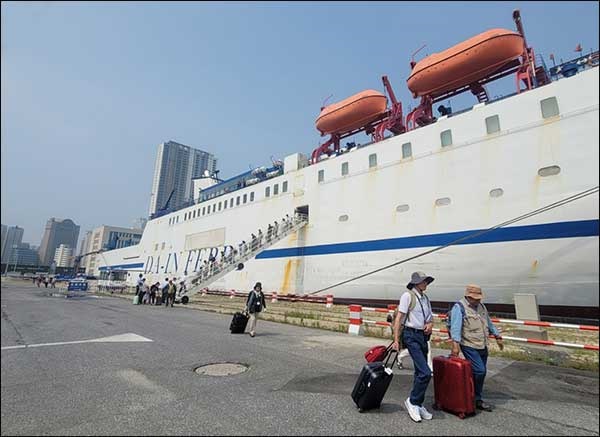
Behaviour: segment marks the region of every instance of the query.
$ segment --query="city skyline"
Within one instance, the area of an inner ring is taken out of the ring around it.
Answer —
[[[2,161],[2,223],[24,227],[23,241],[40,244],[46,217],[71,217],[85,232],[104,223],[126,227],[148,212],[157,144],[171,140],[203,149],[217,157],[223,180],[296,152],[309,154],[323,139],[313,126],[323,102],[334,103],[365,89],[382,89],[381,76],[386,73],[406,112],[416,104],[406,86],[411,56],[422,44],[427,46],[414,56],[416,60],[449,47],[486,30],[500,27],[513,30],[512,9],[520,8],[528,43],[551,65],[550,54],[558,61],[576,57],[575,47],[580,43],[585,53],[598,48],[598,2],[488,2],[464,4],[460,2],[311,3],[84,3],[2,2]],[[514,90],[514,78],[508,78],[490,92],[502,96]],[[455,111],[475,104],[473,96],[465,95],[450,101]]]

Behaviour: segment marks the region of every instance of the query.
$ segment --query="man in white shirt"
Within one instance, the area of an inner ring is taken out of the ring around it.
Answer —
[[[424,293],[427,287],[435,279],[422,272],[414,272],[407,286],[408,290],[401,296],[398,308],[398,314],[394,322],[394,341],[392,346],[393,350],[400,350],[399,340],[401,335],[402,347],[407,348],[414,364],[414,374],[413,387],[409,398],[404,402],[412,421],[419,422],[423,419],[430,420],[432,416],[423,405],[426,390],[431,378],[431,370],[427,362],[428,348],[428,343],[433,327],[433,316],[429,299]]]

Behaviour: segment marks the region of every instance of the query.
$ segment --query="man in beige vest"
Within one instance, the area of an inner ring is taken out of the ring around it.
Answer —
[[[485,307],[481,302],[483,295],[481,288],[476,285],[467,285],[463,299],[456,303],[453,307],[450,314],[450,335],[453,342],[451,355],[457,357],[460,349],[467,360],[471,362],[475,391],[476,409],[492,412],[493,406],[483,401],[482,392],[486,372],[488,353],[488,335],[494,336],[500,349],[503,350],[503,343],[499,332],[493,324]]]

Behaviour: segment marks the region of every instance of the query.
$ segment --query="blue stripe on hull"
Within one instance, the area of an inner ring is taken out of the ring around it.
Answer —
[[[122,269],[124,269],[143,268],[144,264],[145,263],[135,263],[131,264],[125,264],[110,266],[111,267],[105,266],[99,267],[99,270],[107,270],[110,268],[111,270]]]
[[[321,245],[268,250],[262,252],[255,257],[258,259],[322,255],[374,251],[417,248],[442,246],[458,239],[485,230],[477,229],[475,230],[387,239]],[[457,243],[459,245],[549,239],[599,236],[599,220],[585,220],[566,222],[509,227],[496,229],[482,235]]]

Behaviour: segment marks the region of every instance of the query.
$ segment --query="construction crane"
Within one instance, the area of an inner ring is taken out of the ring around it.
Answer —
[[[87,256],[97,254],[102,254],[105,250],[103,249],[99,249],[101,250],[96,250],[81,254],[75,257],[74,258],[74,276],[77,276],[79,267],[82,259]],[[108,266],[108,264],[105,259],[103,254],[102,256],[106,265]]]

